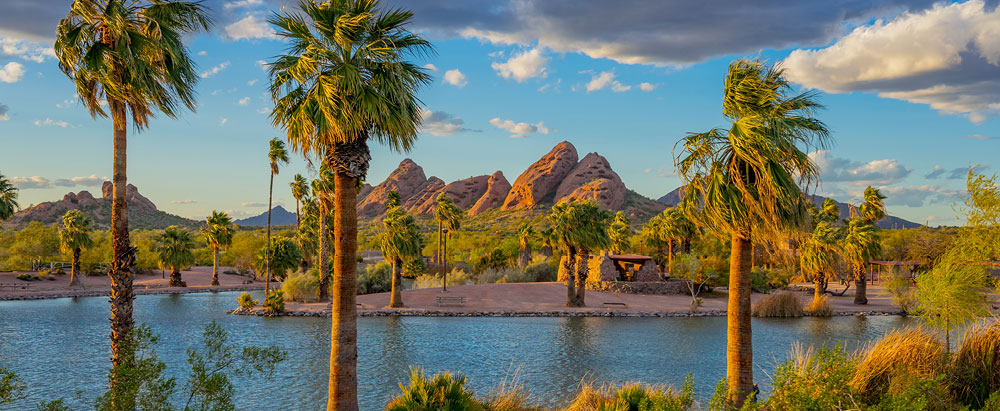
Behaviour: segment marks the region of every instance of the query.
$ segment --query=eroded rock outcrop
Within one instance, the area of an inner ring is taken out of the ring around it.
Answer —
[[[445,186],[444,180],[432,176],[412,194],[408,197],[402,200],[402,207],[413,214],[428,213],[432,213],[436,205],[435,199]],[[430,208],[423,211],[419,210],[427,204],[430,204]]]
[[[404,202],[427,184],[427,179],[422,168],[410,159],[406,158],[402,161],[386,180],[374,187],[370,191],[358,204],[358,216],[373,217],[386,212],[385,202],[390,191],[396,191]]]
[[[501,171],[497,171],[489,177],[486,191],[475,203],[469,210],[468,213],[473,216],[501,206],[507,197],[512,187]]]
[[[576,165],[578,158],[577,151],[571,143],[564,141],[555,146],[552,150],[525,170],[515,181],[502,206],[503,210],[508,210],[532,207],[545,201],[554,194],[557,188]]]
[[[443,193],[449,197],[459,209],[467,209],[476,203],[487,191],[490,178],[490,175],[482,175],[459,180],[446,185],[439,190],[435,192],[433,196],[417,204],[411,211],[418,214],[432,214],[436,207],[436,199],[439,194]]]
[[[611,210],[618,210],[622,208],[625,202],[625,197],[627,189],[618,174],[614,172],[606,158],[595,153],[589,153],[568,173],[557,188],[553,202],[557,202],[565,198],[572,200],[596,200],[603,208]]]

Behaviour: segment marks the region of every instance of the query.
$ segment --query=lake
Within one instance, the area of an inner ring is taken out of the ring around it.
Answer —
[[[411,367],[421,367],[429,373],[445,370],[464,373],[471,388],[482,395],[505,378],[517,378],[543,406],[564,405],[583,380],[601,383],[633,381],[680,386],[688,372],[693,374],[699,399],[706,400],[725,373],[726,318],[722,317],[668,318],[506,318],[359,317],[359,393],[361,410],[380,410],[399,390],[399,383],[406,382]],[[271,381],[235,377],[239,409],[325,410],[327,389],[330,319],[303,317],[265,318],[224,314],[237,306],[235,293],[139,296],[135,305],[136,321],[148,324],[161,337],[155,351],[182,388],[187,371],[186,349],[201,347],[201,332],[209,321],[216,320],[230,333],[230,341],[242,344],[277,345],[290,353]],[[6,409],[32,409],[38,401],[63,397],[75,409],[92,409],[93,398],[103,393],[110,356],[107,297],[94,297],[28,301],[0,301],[0,366],[16,371],[27,384],[28,399]],[[838,317],[832,318],[754,319],[755,377],[766,394],[770,374],[796,340],[810,345],[842,343],[852,349],[912,320],[900,317]]]

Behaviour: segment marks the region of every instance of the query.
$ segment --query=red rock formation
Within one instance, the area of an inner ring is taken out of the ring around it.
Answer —
[[[419,210],[426,204],[434,204],[437,196],[445,186],[444,180],[432,176],[411,195],[409,197],[402,200],[402,207],[412,214],[418,214],[425,211]],[[430,212],[433,212],[434,207],[430,207]]]
[[[397,191],[403,203],[427,183],[427,179],[422,168],[410,159],[404,159],[386,180],[374,187],[358,204],[358,216],[373,217],[384,213],[386,209],[385,204],[389,191]]]
[[[620,210],[625,202],[626,187],[617,173],[612,170],[606,158],[594,153],[589,153],[574,167],[562,181],[556,190],[554,202],[557,202],[564,198],[575,200],[595,200],[604,208],[610,210]]]
[[[432,214],[436,207],[436,199],[439,193],[443,193],[449,197],[459,209],[467,209],[476,203],[487,191],[490,178],[492,178],[488,175],[482,175],[459,180],[446,185],[431,197],[422,202],[418,203],[411,211],[416,214]]]
[[[511,186],[501,171],[497,171],[490,176],[487,184],[487,188],[485,192],[468,211],[469,215],[475,216],[488,210],[501,206],[511,189]]]
[[[554,193],[556,189],[577,163],[578,157],[575,147],[571,143],[564,141],[555,146],[552,150],[532,165],[517,178],[505,200],[502,209],[507,210],[529,208],[541,203]]]

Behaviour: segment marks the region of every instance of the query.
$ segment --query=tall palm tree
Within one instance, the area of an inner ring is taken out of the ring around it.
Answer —
[[[130,246],[126,202],[126,135],[129,118],[137,131],[144,130],[156,109],[171,118],[176,117],[181,105],[195,111],[195,85],[199,77],[183,41],[191,34],[209,30],[211,23],[207,10],[200,1],[158,0],[75,0],[66,18],[60,21],[54,46],[60,69],[74,82],[79,98],[94,118],[109,116],[102,105],[106,100],[113,126],[113,197],[111,217],[112,259],[110,278],[112,365],[119,365],[123,359],[122,345],[133,324],[133,279],[131,270],[135,260],[135,248]]]
[[[806,186],[818,176],[818,169],[804,151],[816,147],[825,147],[829,132],[822,122],[811,116],[820,107],[811,92],[789,96],[791,89],[780,68],[766,65],[758,60],[737,60],[731,63],[724,83],[723,114],[731,123],[730,128],[690,134],[681,140],[682,150],[675,160],[679,173],[688,185],[681,199],[685,214],[699,220],[701,225],[731,236],[731,253],[727,339],[727,377],[729,398],[739,408],[753,388],[750,294],[751,258],[753,239],[779,239],[783,230],[801,225],[806,219],[806,209],[800,186]]]
[[[309,195],[310,186],[304,177],[300,174],[295,174],[293,181],[289,184],[291,189],[292,194],[296,202],[296,230],[298,230],[300,222],[300,204],[303,199]]]
[[[401,295],[402,281],[401,271],[404,259],[410,260],[414,258],[420,257],[423,247],[423,238],[421,231],[414,218],[405,212],[398,204],[389,209],[383,221],[384,231],[380,237],[380,245],[384,256],[392,265],[392,273],[390,307],[396,308],[404,306]]]
[[[93,220],[79,210],[75,209],[66,212],[63,217],[63,228],[59,230],[60,248],[62,252],[72,253],[72,265],[70,281],[70,286],[74,286],[78,284],[80,274],[80,257],[82,249],[90,248],[94,243],[90,234],[93,228]]]
[[[572,307],[576,306],[576,299],[575,280],[576,274],[573,262],[576,255],[576,247],[578,231],[575,226],[576,222],[575,211],[576,202],[566,201],[561,201],[553,205],[550,213],[546,217],[552,225],[557,240],[565,249],[565,259],[560,261],[561,265],[561,270],[566,273],[567,297],[566,307]]]
[[[580,307],[585,306],[585,293],[588,276],[590,255],[591,250],[605,249],[611,245],[611,241],[607,231],[611,217],[610,213],[602,208],[594,201],[588,200],[577,204],[574,208],[573,216],[577,252],[576,263],[576,293],[574,305]]]
[[[232,218],[226,213],[213,210],[212,214],[206,220],[207,225],[202,230],[206,240],[207,245],[213,250],[213,272],[211,285],[216,286],[220,285],[218,277],[219,255],[221,248],[230,246],[235,232]]]
[[[885,196],[877,189],[869,186],[865,188],[863,201],[857,209],[859,218],[851,218],[847,222],[843,248],[845,255],[852,265],[856,287],[854,305],[867,305],[866,287],[867,288],[865,268],[867,262],[876,257],[881,252],[881,242],[878,235],[879,227],[875,224],[884,217],[886,213],[884,202]]]
[[[16,211],[19,206],[17,201],[18,193],[18,189],[7,178],[0,174],[0,221],[10,218]]]
[[[611,241],[613,251],[617,254],[622,254],[628,251],[631,246],[631,237],[633,233],[630,227],[630,221],[626,215],[619,210],[615,215],[608,229],[608,234]]]
[[[319,179],[313,181],[311,187],[318,206],[319,224],[317,235],[318,239],[320,283],[318,297],[320,301],[327,301],[330,297],[329,269],[328,266],[329,255],[327,218],[330,210],[334,205],[333,196],[335,175],[323,164],[319,170]]]
[[[437,263],[442,265],[444,269],[443,291],[447,291],[448,259],[446,254],[447,244],[452,234],[460,228],[461,224],[461,219],[464,214],[446,194],[442,193],[436,197],[435,219],[438,223]],[[446,235],[444,229],[448,229]]]
[[[335,173],[334,276],[328,410],[354,410],[358,409],[356,371],[357,349],[356,306],[357,192],[360,179],[365,178],[371,157],[368,145],[370,138],[401,152],[409,151],[416,138],[421,116],[421,105],[416,96],[417,89],[431,81],[429,73],[407,59],[427,55],[433,50],[427,41],[407,29],[414,13],[400,8],[385,9],[379,0],[331,0],[320,4],[301,0],[297,10],[272,15],[268,20],[276,29],[277,35],[288,40],[286,52],[269,64],[270,89],[275,105],[271,115],[274,125],[286,129],[291,147],[307,156],[315,154]]]
[[[530,242],[531,238],[535,236],[536,232],[534,228],[526,221],[519,226],[518,231],[519,247],[518,266],[521,270],[529,265],[531,261],[531,249]]]
[[[832,224],[826,221],[821,221],[816,224],[813,232],[800,249],[800,264],[803,271],[811,277],[814,284],[814,299],[818,300],[824,292],[835,268],[836,260],[841,244],[840,233]]]
[[[171,269],[169,287],[184,287],[187,285],[182,281],[181,270],[195,262],[193,251],[195,244],[194,238],[190,231],[174,226],[168,226],[157,240],[156,251],[161,267]]]
[[[538,237],[541,242],[541,245],[539,250],[539,254],[547,258],[552,257],[553,253],[553,248],[556,242],[557,242],[554,229],[550,227],[538,230]]]
[[[271,275],[270,259],[271,243],[271,220],[273,196],[273,184],[274,176],[279,173],[279,165],[282,163],[288,164],[289,160],[287,152],[285,148],[284,142],[276,138],[272,138],[269,143],[268,157],[270,168],[269,198],[267,216],[267,242],[265,260],[265,268],[264,272],[265,278],[265,295],[269,290],[269,286]]]

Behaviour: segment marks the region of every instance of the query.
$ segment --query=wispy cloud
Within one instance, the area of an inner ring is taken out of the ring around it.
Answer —
[[[229,67],[230,63],[228,60],[218,65],[214,66],[206,71],[202,72],[200,75],[201,78],[207,78],[215,75]]]
[[[173,200],[168,203],[178,205],[183,205],[196,204],[197,202],[196,200],[192,200],[188,199],[190,200]]]
[[[492,125],[496,127],[512,133],[511,138],[523,138],[530,134],[537,133],[544,134],[548,134],[550,130],[541,121],[536,124],[532,124],[521,122],[516,122],[509,120],[505,120],[498,118],[493,118],[488,122]]]
[[[63,121],[52,120],[51,118],[47,118],[44,120],[36,120],[33,124],[38,127],[48,127],[53,126],[57,127],[66,128],[73,127],[69,122]]]

